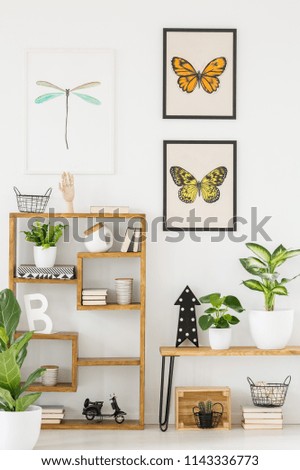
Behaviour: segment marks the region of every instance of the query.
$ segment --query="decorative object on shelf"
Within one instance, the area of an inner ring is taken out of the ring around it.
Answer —
[[[18,208],[20,212],[35,213],[41,213],[45,212],[50,196],[52,192],[52,188],[50,188],[46,191],[45,195],[29,195],[21,194],[17,187],[13,187],[14,191],[16,195]]]
[[[51,318],[46,313],[48,306],[48,300],[44,295],[39,293],[29,294],[24,295],[24,301],[26,313],[29,329],[37,333],[50,334],[53,328],[53,323]],[[44,329],[38,331],[35,326],[36,321],[45,323]],[[36,301],[40,302],[40,307],[33,307],[31,303]]]
[[[236,141],[164,141],[164,206],[163,210],[164,222],[164,231],[185,231],[236,231]]]
[[[101,214],[125,214],[129,213],[129,206],[107,206],[104,205],[100,206],[90,206],[90,213]]]
[[[88,251],[93,253],[98,252],[107,252],[112,248],[114,239],[113,234],[109,228],[105,225],[100,222],[94,225],[88,229],[84,231],[85,238],[84,243],[85,246]]]
[[[283,349],[288,343],[292,333],[293,327],[294,309],[275,310],[275,296],[278,295],[288,296],[286,284],[300,275],[299,274],[291,278],[284,278],[279,279],[279,273],[276,269],[280,266],[288,259],[300,255],[300,249],[292,250],[287,250],[283,245],[279,245],[272,253],[264,247],[255,243],[246,243],[246,246],[254,253],[255,257],[241,258],[240,262],[247,272],[260,278],[260,280],[250,279],[242,282],[245,286],[252,290],[260,292],[264,295],[265,303],[265,310],[249,310],[249,320],[251,335],[256,346],[261,349]]]
[[[65,414],[65,410],[63,405],[44,405],[46,406],[41,406],[42,410],[42,424],[60,424]]]
[[[62,193],[64,199],[66,203],[66,212],[69,213],[74,213],[73,201],[75,196],[74,180],[74,176],[70,173],[64,171],[61,176],[61,180],[59,184],[59,188]]]
[[[105,49],[40,49],[27,51],[27,137],[26,172],[30,174],[55,174],[59,175],[67,168],[73,174],[112,174],[114,170],[114,56],[113,50]],[[39,136],[43,136],[43,158],[41,158],[41,147],[39,143]],[[68,111],[71,112],[72,122],[68,120]],[[80,75],[83,70],[86,78],[81,79]],[[64,112],[66,118],[63,122],[62,118]],[[69,109],[68,103],[73,106]],[[70,126],[70,137],[68,132]],[[52,82],[51,77],[55,77]]]
[[[142,233],[142,228],[140,227],[127,227],[126,231],[122,245],[120,251],[123,252],[137,252],[141,251]]]
[[[41,424],[41,408],[37,406],[33,406],[33,403],[40,397],[41,393],[32,393],[24,394],[35,380],[43,375],[44,369],[40,368],[31,373],[25,382],[21,385],[21,368],[27,353],[27,346],[34,332],[27,332],[23,334],[17,339],[15,339],[15,333],[20,319],[21,311],[20,307],[12,291],[8,289],[5,289],[0,292],[0,411],[0,449],[5,450],[14,450],[33,449],[39,437]]]
[[[31,231],[23,231],[26,241],[35,243],[34,250],[34,260],[36,267],[41,268],[50,268],[54,266],[56,257],[57,249],[56,245],[61,237],[66,226],[60,223],[55,225],[51,223],[43,223],[39,221],[34,221]]]
[[[242,406],[242,427],[247,430],[264,429],[283,429],[283,416],[281,407],[271,408],[273,407],[262,407],[258,408],[255,406]]]
[[[107,304],[107,300],[108,290],[107,288],[86,288],[82,290],[82,305],[105,305]]]
[[[116,290],[117,298],[117,303],[121,305],[125,305],[133,303],[132,302],[133,282],[133,278],[116,278],[115,281]]]
[[[59,366],[55,365],[43,365],[42,368],[46,370],[42,377],[42,384],[45,386],[50,386],[48,387],[56,386],[58,382],[58,380]]]
[[[192,409],[197,427],[204,429],[205,428],[216,428],[219,424],[221,418],[223,414],[224,408],[222,404],[217,402],[213,404],[209,399],[207,402],[199,402],[198,406],[197,406]]]
[[[177,300],[174,305],[179,305],[179,315],[177,332],[176,343],[176,347],[179,347],[185,340],[189,340],[192,344],[198,347],[198,339],[196,319],[195,306],[200,304],[195,295],[189,287],[190,286],[186,286]]]
[[[55,279],[64,281],[71,280],[76,278],[75,269],[75,265],[56,265],[50,268],[38,268],[34,265],[20,265],[17,269],[17,274],[16,272],[18,278],[29,279]]]
[[[222,297],[220,293],[212,293],[212,294],[204,296],[199,299],[201,304],[210,304],[211,306],[203,312],[206,314],[200,316],[198,320],[200,326],[203,331],[209,329],[209,338],[211,349],[229,349],[231,342],[231,325],[236,325],[241,320],[227,312],[231,309],[239,313],[243,312],[245,310],[238,299],[234,296],[230,295]]]
[[[250,386],[251,395],[252,399],[254,405],[260,407],[280,407],[284,404],[290,382],[291,382],[291,377],[289,374],[286,378],[283,383],[277,383],[261,382],[254,383],[250,377],[247,377],[247,380]]]
[[[97,417],[98,418],[98,422],[102,422],[104,418],[115,418],[116,423],[120,424],[124,422],[126,413],[119,408],[115,394],[110,399],[110,403],[114,413],[108,414],[102,414],[103,401],[97,401],[93,402],[86,398],[84,402],[84,406],[82,414],[86,417],[86,419],[90,421]]]
[[[236,29],[182,29],[174,28],[170,29],[164,28],[163,55],[164,67],[163,84],[163,118],[181,118],[217,119],[236,119]]]

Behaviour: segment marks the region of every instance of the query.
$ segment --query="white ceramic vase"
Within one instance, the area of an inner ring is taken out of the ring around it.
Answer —
[[[211,348],[211,349],[218,350],[229,349],[231,344],[231,328],[218,328],[213,327],[209,328],[209,340]]]
[[[54,266],[56,258],[57,251],[57,247],[54,247],[44,248],[41,246],[34,246],[34,260],[36,267],[41,268],[49,268]]]
[[[113,243],[113,235],[110,229],[103,224],[100,223],[95,225],[92,229],[85,232],[86,236],[84,242],[86,249],[90,252],[106,252],[112,247]]]
[[[0,411],[0,450],[32,450],[37,442],[39,437],[41,427],[42,411],[41,407],[32,405],[26,411],[20,412],[14,412]]]
[[[294,310],[289,309],[287,310],[276,310],[272,311],[258,310],[253,310],[249,311],[249,322],[251,335],[257,348],[262,349],[281,349],[285,348],[291,336],[293,328]]]

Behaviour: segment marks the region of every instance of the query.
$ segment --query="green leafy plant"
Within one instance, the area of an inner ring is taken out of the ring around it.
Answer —
[[[206,414],[211,413],[212,411],[212,401],[209,400],[205,402],[203,401],[202,401],[198,403],[198,407],[201,413]]]
[[[39,222],[41,221],[37,221],[33,223],[33,226],[30,231],[22,231],[25,233],[25,237],[26,241],[33,242],[37,246],[41,246],[45,249],[56,246],[57,243],[63,234],[63,231],[67,225],[59,224],[55,225],[44,223]]]
[[[239,313],[243,312],[244,310],[239,300],[234,296],[230,295],[222,297],[220,293],[214,293],[201,297],[199,300],[201,304],[211,304],[211,307],[205,310],[205,314],[199,317],[198,323],[202,330],[206,330],[213,326],[217,328],[228,328],[232,325],[238,324],[240,320],[235,316],[227,312],[231,309]]]
[[[31,373],[23,385],[21,382],[21,368],[27,354],[27,346],[34,332],[26,332],[15,340],[15,334],[19,321],[21,313],[20,307],[12,291],[8,289],[5,289],[0,292],[0,410],[9,411],[24,411],[40,397],[41,393],[30,393],[23,395],[26,391],[35,380],[43,375],[46,369],[40,368]]]
[[[280,266],[288,259],[300,255],[300,249],[292,250],[288,250],[282,245],[280,245],[271,253],[264,247],[258,244],[252,243],[246,243],[246,246],[256,255],[255,257],[251,256],[247,258],[241,258],[240,261],[242,265],[250,274],[258,276],[261,280],[249,279],[242,282],[247,288],[263,293],[265,301],[265,309],[268,311],[273,311],[274,309],[276,295],[288,295],[286,284],[300,275],[299,274],[291,278],[284,278],[279,279],[279,273],[276,269]]]

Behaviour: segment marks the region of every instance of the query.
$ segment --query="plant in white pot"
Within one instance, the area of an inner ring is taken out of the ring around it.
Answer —
[[[229,349],[231,342],[231,326],[238,324],[240,320],[229,312],[230,309],[241,314],[244,310],[239,300],[233,295],[223,296],[219,293],[213,293],[202,297],[199,300],[201,304],[210,304],[211,306],[205,310],[204,315],[199,317],[198,322],[202,330],[206,330],[209,329],[209,338],[211,349]]]
[[[32,336],[33,332],[26,332],[17,339],[15,339],[15,332],[19,322],[21,312],[20,307],[12,291],[8,289],[4,289],[0,294],[0,450],[14,450],[33,449],[39,437],[41,425],[41,408],[32,404],[40,397],[41,393],[30,393],[24,394],[28,388],[35,380],[43,375],[45,369],[39,368],[29,375],[25,383],[21,383],[21,368],[27,353],[27,349],[28,343]]]
[[[56,244],[63,234],[63,231],[67,225],[59,224],[54,225],[50,223],[43,223],[39,221],[34,222],[31,231],[24,231],[26,241],[35,243],[34,250],[34,260],[36,267],[41,268],[49,268],[54,266],[56,258],[57,250]]]
[[[260,278],[260,280],[254,279],[249,279],[242,282],[249,289],[263,293],[265,305],[265,310],[249,310],[249,321],[251,334],[256,346],[260,349],[281,349],[286,346],[292,333],[293,325],[294,310],[290,309],[275,310],[275,295],[288,296],[288,291],[285,285],[300,275],[299,274],[291,278],[283,278],[279,279],[279,273],[276,269],[290,258],[300,255],[300,250],[287,250],[283,245],[279,245],[272,253],[262,246],[254,243],[247,243],[246,246],[256,255],[245,258],[241,258],[240,262],[247,272]]]

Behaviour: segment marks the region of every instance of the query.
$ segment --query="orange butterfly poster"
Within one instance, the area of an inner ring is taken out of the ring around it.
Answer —
[[[236,29],[164,29],[164,39],[163,118],[193,118],[216,119],[236,119]]]

